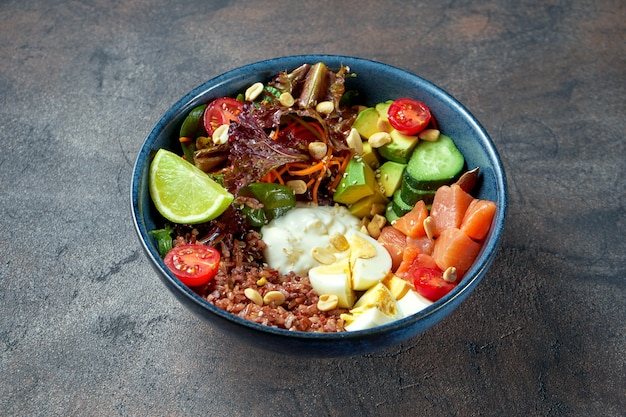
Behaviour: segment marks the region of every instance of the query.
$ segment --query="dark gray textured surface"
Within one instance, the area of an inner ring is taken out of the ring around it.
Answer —
[[[626,220],[625,216],[626,134],[626,10],[623,1],[485,1],[423,2],[401,1],[296,2],[278,1],[42,1],[0,1],[0,133],[3,146],[0,155],[0,415],[148,415],[285,416],[496,415],[619,416],[626,410],[625,329]],[[473,295],[445,321],[408,343],[376,354],[342,359],[308,360],[280,356],[234,344],[178,304],[153,273],[141,251],[130,219],[129,184],[135,154],[151,127],[172,103],[201,82],[236,66],[276,56],[303,53],[347,54],[381,61],[415,72],[453,94],[475,114],[491,135],[503,158],[510,186],[510,206],[503,246],[494,266]]]

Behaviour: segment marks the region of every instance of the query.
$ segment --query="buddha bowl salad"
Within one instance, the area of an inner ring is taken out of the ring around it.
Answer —
[[[335,72],[321,62],[278,73],[265,83],[255,83],[237,96],[216,98],[191,110],[180,127],[180,151],[157,150],[150,167],[150,192],[153,203],[164,219],[162,228],[151,232],[167,267],[182,283],[219,308],[256,323],[297,331],[314,332],[356,331],[389,323],[420,311],[451,291],[473,263],[489,230],[496,208],[495,203],[471,196],[479,174],[477,168],[469,170],[453,139],[441,132],[427,105],[411,98],[393,98],[368,108],[355,102],[358,92],[346,91],[344,81],[353,75],[345,65]]]

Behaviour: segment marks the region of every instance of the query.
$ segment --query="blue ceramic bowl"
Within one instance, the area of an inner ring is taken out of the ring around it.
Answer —
[[[251,64],[228,72],[204,83],[175,103],[156,124],[141,147],[134,168],[131,187],[132,214],[139,239],[151,264],[164,284],[183,304],[218,328],[244,342],[276,352],[317,357],[327,357],[362,354],[392,346],[408,340],[436,324],[455,309],[477,286],[494,260],[503,229],[507,204],[506,182],[500,158],[489,136],[480,124],[465,107],[440,88],[413,74],[385,64],[353,57],[324,55],[305,55],[276,58]],[[186,114],[196,106],[222,96],[232,96],[258,81],[266,81],[279,71],[293,69],[304,63],[312,63],[323,62],[332,69],[347,64],[357,77],[346,80],[346,90],[356,88],[360,93],[360,101],[368,105],[394,98],[411,97],[425,102],[430,108],[442,131],[453,139],[466,159],[468,167],[480,167],[481,176],[477,197],[494,201],[497,205],[497,211],[488,237],[475,263],[466,273],[461,283],[445,297],[417,314],[384,326],[362,331],[329,334],[296,332],[268,327],[247,321],[221,310],[200,297],[185,286],[167,270],[149,233],[153,229],[161,227],[160,217],[153,208],[148,189],[148,175],[151,154],[160,148],[168,148],[178,152],[178,130]]]

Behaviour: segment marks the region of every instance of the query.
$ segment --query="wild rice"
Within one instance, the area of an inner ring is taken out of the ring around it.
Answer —
[[[230,249],[226,244],[219,244],[222,256],[219,271],[214,279],[201,291],[201,295],[208,301],[219,308],[248,320],[265,325],[294,331],[313,332],[333,332],[344,331],[344,323],[340,316],[347,309],[336,309],[324,312],[317,309],[318,296],[313,289],[308,278],[299,276],[294,273],[282,274],[264,264],[262,255],[265,245],[257,232],[250,231],[243,242],[235,239]],[[249,287],[259,292],[262,297],[270,291],[280,291],[285,297],[285,302],[280,305],[272,303],[259,306],[245,296],[244,292]]]

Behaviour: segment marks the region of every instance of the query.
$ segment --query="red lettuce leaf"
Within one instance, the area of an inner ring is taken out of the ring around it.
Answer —
[[[260,180],[270,171],[288,163],[309,160],[308,149],[302,144],[289,140],[275,141],[268,135],[260,124],[260,114],[251,106],[246,106],[239,118],[239,123],[231,123],[229,130],[229,144],[230,148],[229,161],[230,168],[224,173],[224,184],[229,191],[235,194],[243,187],[249,184]],[[268,112],[265,116],[273,118],[273,112]]]

